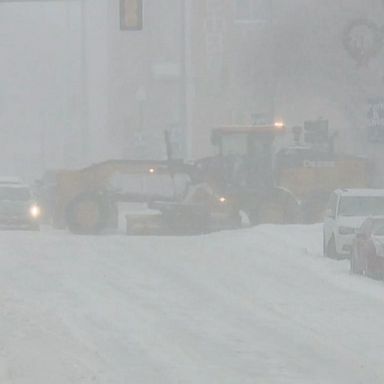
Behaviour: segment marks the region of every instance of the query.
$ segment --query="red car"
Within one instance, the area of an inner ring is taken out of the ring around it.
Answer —
[[[384,217],[370,217],[365,220],[361,227],[357,230],[352,249],[352,252],[350,260],[350,268],[352,273],[365,275],[377,279],[384,279]]]

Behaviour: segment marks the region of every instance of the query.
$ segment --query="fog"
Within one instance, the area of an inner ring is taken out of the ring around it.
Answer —
[[[4,58],[1,63],[2,141],[8,143],[2,152],[4,172],[36,177],[45,169],[78,166],[109,158],[163,157],[164,153],[161,143],[163,130],[172,130],[180,156],[196,159],[210,153],[209,131],[212,126],[250,122],[256,117],[271,120],[277,117],[283,119],[287,126],[302,125],[304,121],[321,117],[329,119],[332,129],[339,132],[338,145],[360,155],[380,156],[381,149],[367,140],[367,113],[369,100],[382,97],[382,51],[360,64],[347,51],[344,44],[346,29],[356,20],[365,20],[380,27],[383,6],[379,0],[367,4],[356,1],[292,1],[254,2],[255,12],[247,15],[248,2],[238,5],[231,1],[186,2],[183,10],[181,1],[159,1],[145,6],[145,24],[142,31],[120,31],[118,1],[2,2],[1,7],[1,51]],[[357,30],[355,39],[365,39],[369,50],[370,31]]]
[[[384,379],[381,322],[383,313],[384,247],[384,0],[0,0],[0,264],[0,299],[4,305],[0,313],[0,383],[301,383],[382,383]]]

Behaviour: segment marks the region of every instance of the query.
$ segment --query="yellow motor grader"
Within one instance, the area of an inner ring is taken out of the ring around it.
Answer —
[[[163,161],[109,160],[78,170],[58,170],[47,173],[40,184],[39,191],[40,199],[48,218],[54,227],[63,229],[68,228],[71,232],[79,234],[97,234],[109,229],[116,229],[118,224],[118,206],[122,203],[142,203],[148,207],[144,210],[139,210],[138,214],[133,213],[126,216],[127,232],[141,234],[191,234],[207,232],[213,230],[214,226],[231,228],[239,226],[239,215],[225,198],[217,195],[207,184],[196,179],[195,167],[176,160]],[[145,214],[150,211],[159,213],[153,216]]]
[[[160,161],[110,160],[77,170],[62,170],[50,172],[41,183],[40,194],[54,226],[60,228],[68,227],[73,233],[99,233],[108,228],[117,227],[117,205],[122,202],[145,202],[149,208],[161,213],[157,223],[167,229],[159,232],[174,233],[198,233],[227,228],[239,228],[242,222],[241,211],[247,215],[252,224],[268,222],[298,222],[298,204],[292,194],[276,186],[273,176],[273,152],[272,148],[275,137],[284,131],[284,126],[272,125],[271,126],[223,127],[212,130],[212,143],[218,148],[218,155],[203,159],[191,164],[172,159],[172,152],[168,139],[167,144],[168,161]],[[136,226],[131,217],[127,221],[130,225],[129,231]],[[138,217],[134,217],[135,221],[140,221]]]
[[[168,135],[166,137],[168,161],[110,160],[77,170],[60,170],[47,174],[40,187],[40,195],[46,212],[48,212],[54,226],[60,228],[68,227],[74,233],[98,233],[117,226],[118,212],[117,205],[122,202],[141,202],[157,213],[156,221],[161,233],[200,233],[225,228],[236,228],[241,227],[243,212],[251,224],[314,222],[320,219],[329,195],[334,189],[346,187],[366,187],[369,182],[367,159],[337,154],[333,150],[333,142],[328,133],[328,127],[324,122],[306,123],[304,145],[297,138],[294,145],[282,149],[275,154],[274,140],[286,132],[283,124],[251,126],[227,126],[215,128],[212,132],[212,143],[217,149],[217,155],[188,164],[180,160],[173,160]],[[127,221],[127,231],[131,232],[139,218],[132,215]]]

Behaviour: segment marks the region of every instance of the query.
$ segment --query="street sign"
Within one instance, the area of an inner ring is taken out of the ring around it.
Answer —
[[[132,31],[143,30],[143,0],[120,0],[120,29],[123,30]]]

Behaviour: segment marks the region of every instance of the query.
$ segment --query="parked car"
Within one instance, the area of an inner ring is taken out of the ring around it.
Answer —
[[[11,228],[20,229],[39,230],[40,226],[39,222],[41,213],[40,207],[34,201],[30,188],[19,180],[15,178],[9,179],[0,178],[0,228],[10,229]]]
[[[335,191],[331,194],[326,212],[323,229],[323,243],[324,255],[334,259],[349,258],[351,254],[356,231],[369,216],[384,216],[384,189],[341,189]]]
[[[359,274],[363,274],[375,278],[384,278],[384,216],[375,218],[371,217],[366,219],[363,223],[361,227],[357,230],[353,245],[350,262],[350,268],[352,273]]]

